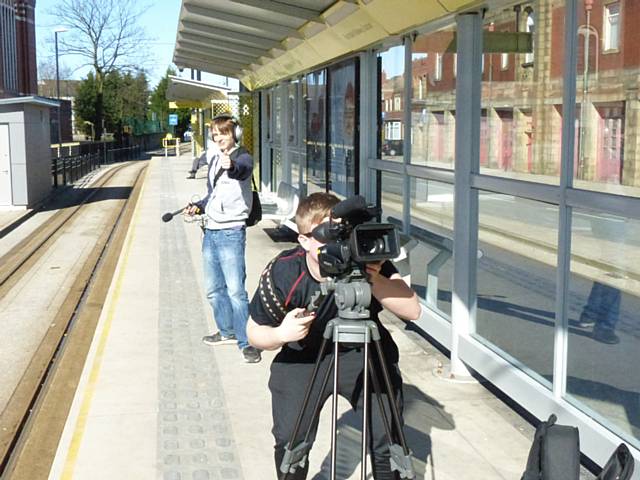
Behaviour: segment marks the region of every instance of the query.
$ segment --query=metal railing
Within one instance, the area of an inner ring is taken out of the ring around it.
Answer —
[[[54,187],[64,186],[75,182],[92,171],[103,165],[119,162],[132,160],[140,157],[141,149],[141,145],[135,145],[119,148],[107,148],[107,144],[104,144],[104,148],[100,151],[78,155],[62,157],[55,157],[51,159],[51,167],[52,183]]]

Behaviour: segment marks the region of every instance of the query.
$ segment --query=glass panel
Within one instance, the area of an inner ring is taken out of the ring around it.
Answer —
[[[380,172],[380,186],[382,214],[381,221],[385,223],[390,222],[398,224],[402,222],[402,216],[403,200],[402,196],[403,186],[403,180],[401,175],[385,172]]]
[[[563,45],[565,4],[562,0],[539,1],[527,2],[526,8],[516,4],[487,11],[484,22],[485,52],[483,56],[480,173],[551,184],[558,184],[560,171],[562,126],[563,71],[564,51]],[[530,38],[530,48],[526,48],[527,43],[523,41]]]
[[[447,51],[455,36],[455,24],[435,32],[418,36],[413,43],[412,58],[412,74],[413,90],[411,106],[412,116],[412,142],[411,163],[450,169],[454,168],[455,145],[456,55]]]
[[[272,190],[277,192],[278,185],[283,179],[282,155],[282,151],[278,148],[274,148],[272,151]]]
[[[429,307],[437,310],[447,318],[451,316],[451,301],[453,265],[453,212],[454,190],[453,185],[422,179],[411,179],[411,237],[419,242],[410,250],[411,270],[411,280],[412,286]]]
[[[297,99],[298,95],[297,93],[298,83],[292,83],[287,86],[287,126],[288,134],[287,143],[290,145],[296,145],[297,123]]]
[[[289,156],[291,164],[291,184],[295,187],[297,187],[300,181],[300,165],[301,155],[298,153],[289,151]]]
[[[628,2],[629,8],[620,8],[620,2],[607,2],[596,0],[592,2],[578,2],[578,26],[577,99],[574,168],[575,187],[636,197],[640,197],[640,98],[635,94],[640,77],[639,60],[632,56],[638,45],[631,33],[623,36],[623,32],[633,32],[637,27],[638,15]]]
[[[567,396],[575,401],[579,401],[607,427],[615,431],[636,447],[640,447],[640,369],[635,368],[640,362],[640,232],[640,221],[586,210],[574,209],[572,220],[572,252],[569,305],[569,327],[567,369]]]
[[[309,194],[319,191],[326,191],[326,179],[325,175],[326,163],[326,71],[322,70],[307,75],[305,84],[306,92],[305,96],[306,112],[306,128],[307,136],[306,140],[307,162],[307,189]]]
[[[404,71],[404,47],[400,45],[379,54],[380,72],[379,84],[381,105],[380,110],[381,118],[379,123],[381,127],[380,135],[381,141],[381,159],[386,160],[403,162],[403,140],[404,136],[403,119]]]
[[[477,269],[477,335],[518,362],[546,386],[550,387],[553,376],[554,333],[556,293],[557,241],[558,207],[517,197],[486,192],[479,192],[479,247]]]
[[[272,141],[271,131],[272,119],[271,114],[272,96],[272,92],[268,91],[266,94],[265,103],[265,114],[266,120],[265,125],[266,133],[265,131],[266,141]]]
[[[356,138],[356,131],[358,92],[356,79],[357,67],[357,61],[350,61],[336,67],[332,67],[329,71],[329,142],[330,146],[328,166],[329,190],[341,197],[348,197],[357,193],[356,176],[357,167]]]
[[[274,136],[273,140],[277,143],[282,143],[282,137],[281,139],[282,131],[283,110],[282,93],[282,89],[278,87],[279,88],[274,89],[274,113],[275,117],[274,124]]]

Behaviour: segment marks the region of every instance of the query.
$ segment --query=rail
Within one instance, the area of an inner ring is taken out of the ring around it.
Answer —
[[[51,167],[52,183],[54,187],[63,186],[73,183],[87,174],[103,165],[132,160],[139,157],[141,152],[141,145],[135,145],[127,147],[107,149],[105,144],[104,150],[91,153],[61,157],[55,157],[51,159]]]

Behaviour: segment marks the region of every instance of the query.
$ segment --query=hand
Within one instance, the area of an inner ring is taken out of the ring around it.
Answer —
[[[370,283],[374,283],[379,279],[381,275],[380,273],[382,265],[385,261],[381,261],[377,262],[371,263],[366,264],[366,273],[368,274]]]
[[[304,316],[298,316],[305,312],[305,308],[295,308],[287,313],[281,324],[277,327],[279,339],[283,344],[300,340],[306,337],[310,328],[311,324],[315,318],[315,314],[314,313]]]
[[[185,214],[190,216],[197,215],[201,213],[201,208],[196,205],[191,203],[186,206],[184,210],[183,210]]]
[[[232,168],[233,164],[228,154],[224,153],[220,153],[220,164],[222,169],[226,169],[227,170]]]

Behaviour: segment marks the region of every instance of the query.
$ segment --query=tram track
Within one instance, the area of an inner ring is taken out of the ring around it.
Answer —
[[[100,233],[69,288],[64,299],[56,312],[5,407],[0,414],[0,479],[47,478],[91,342],[135,206],[138,200],[147,166],[135,162],[115,167],[92,186],[92,192],[78,204],[58,212],[30,238],[22,241],[0,260],[0,299],[10,292],[38,263],[67,227],[71,227],[74,219],[80,217],[87,204],[127,168],[136,168],[130,194],[121,204],[111,208]]]

